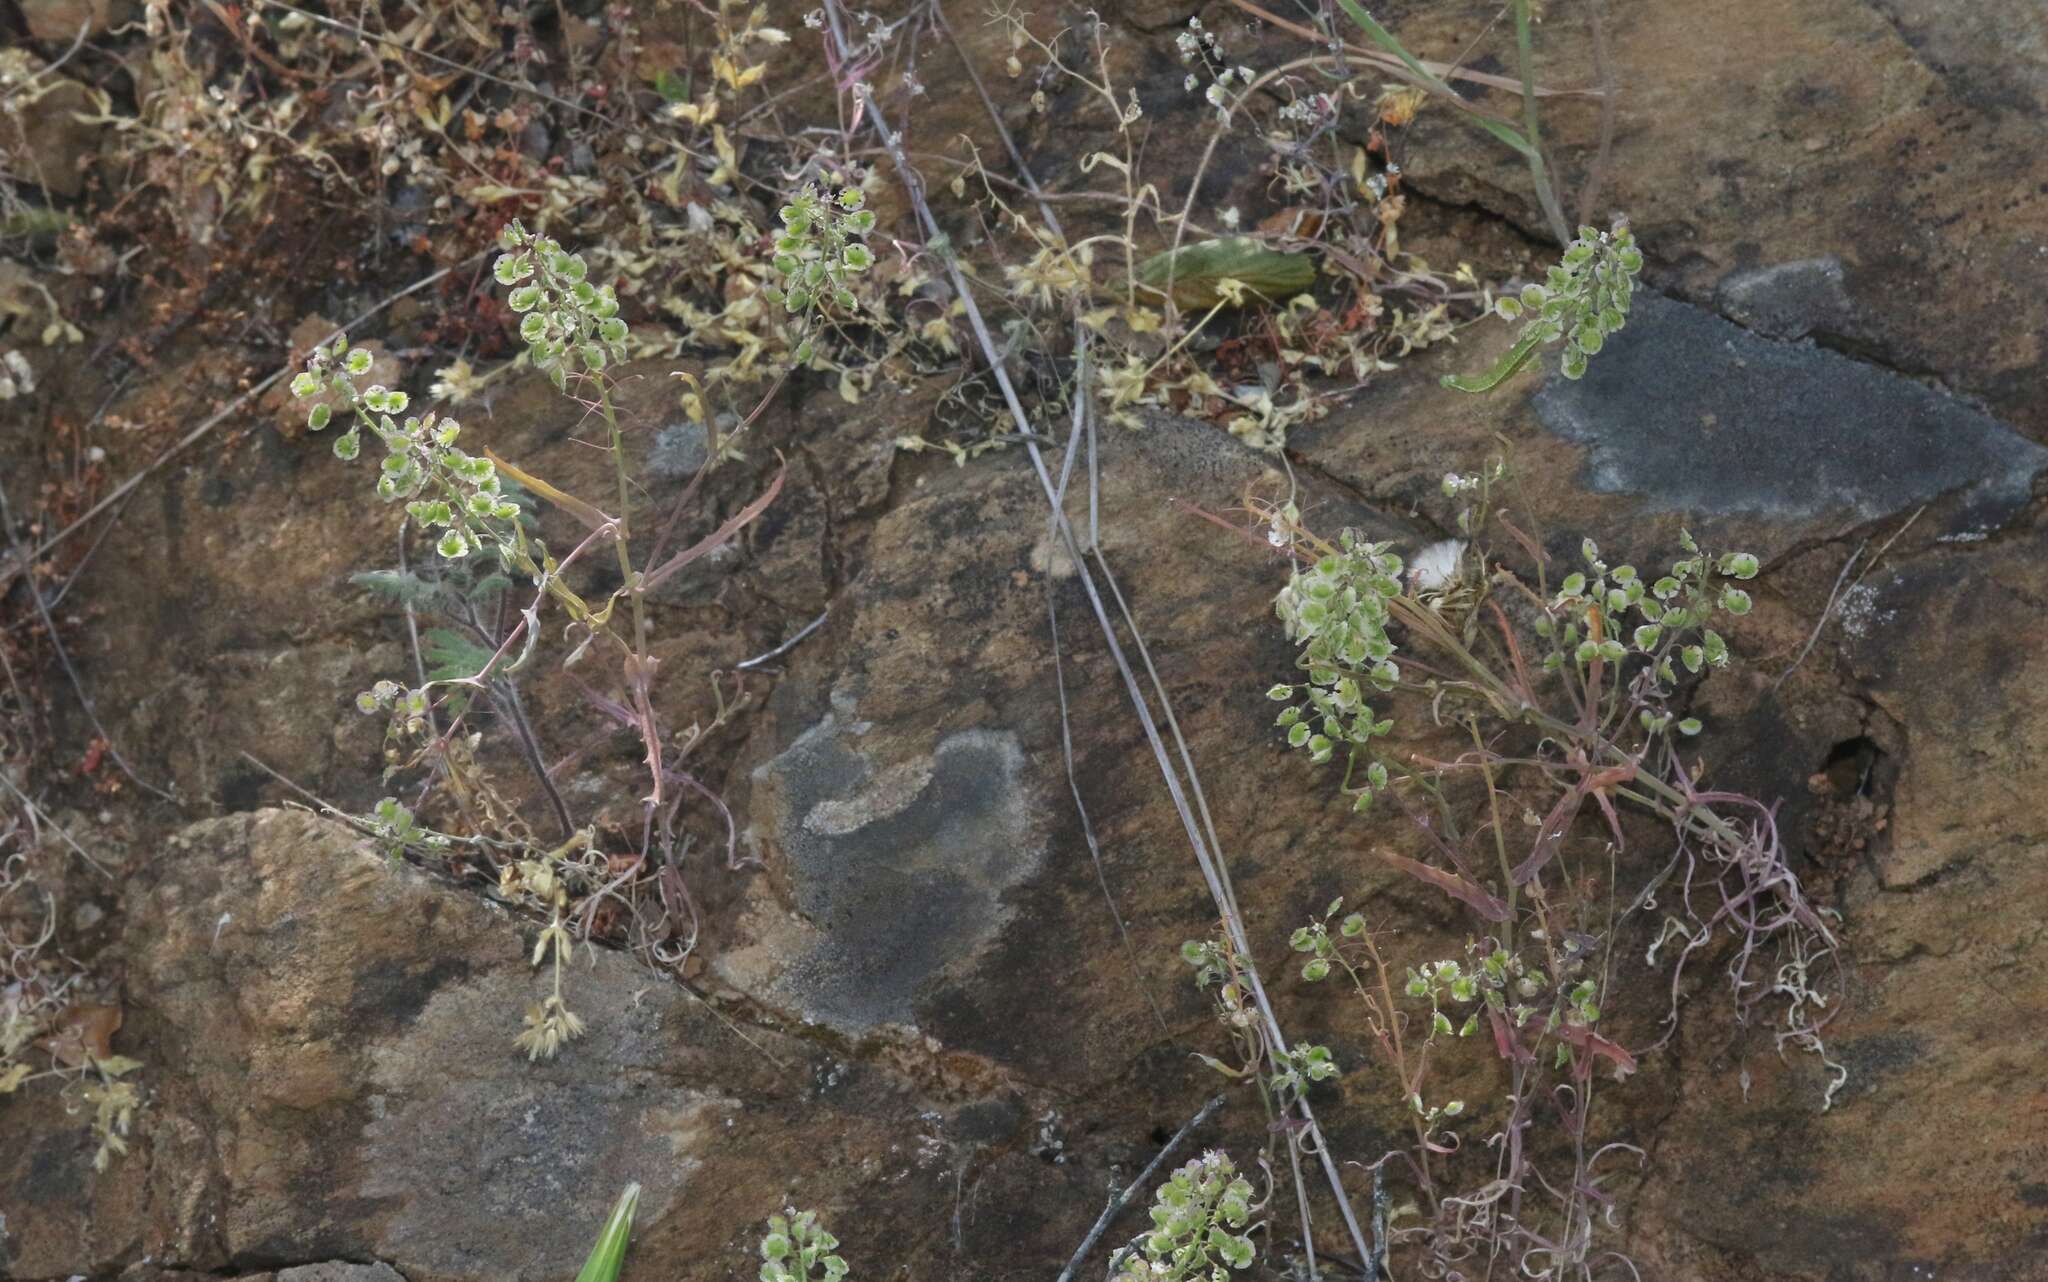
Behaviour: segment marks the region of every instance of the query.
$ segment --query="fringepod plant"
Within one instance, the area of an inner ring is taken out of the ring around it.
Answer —
[[[1642,569],[1584,539],[1575,565],[1556,579],[1550,554],[1512,523],[1499,500],[1510,473],[1499,458],[1477,475],[1446,474],[1441,487],[1461,534],[1406,560],[1391,545],[1345,529],[1326,539],[1306,527],[1295,504],[1250,503],[1265,541],[1291,561],[1274,612],[1295,653],[1295,675],[1268,688],[1282,741],[1330,778],[1358,815],[1381,815],[1409,853],[1375,849],[1384,867],[1444,894],[1467,922],[1463,949],[1448,956],[1395,958],[1370,917],[1337,899],[1289,938],[1307,983],[1339,982],[1358,1003],[1373,1071],[1387,1078],[1410,1122],[1409,1140],[1375,1163],[1377,1246],[1414,1249],[1427,1276],[1468,1278],[1501,1271],[1584,1282],[1620,1258],[1604,1242],[1619,1217],[1612,1186],[1618,1166],[1642,1156],[1631,1144],[1599,1141],[1589,1123],[1597,1096],[1675,1034],[1686,974],[1710,957],[1721,965],[1737,1022],[1767,1028],[1777,1051],[1807,1051],[1822,1065],[1824,1110],[1848,1076],[1821,1038],[1837,1009],[1842,977],[1834,924],[1810,902],[1787,860],[1771,805],[1709,785],[1691,746],[1707,727],[1692,708],[1696,683],[1735,664],[1724,621],[1750,612],[1759,559],[1746,551],[1707,548],[1685,531],[1668,566]],[[1608,234],[1586,229],[1544,281],[1498,303],[1498,314],[1524,324],[1519,340],[1491,371],[1451,384],[1469,392],[1496,388],[1547,343],[1566,342],[1562,373],[1575,378],[1624,320],[1641,256],[1623,222]],[[1221,936],[1182,948],[1235,1045],[1237,1064],[1202,1057],[1225,1075],[1255,1082],[1268,1108],[1311,1083],[1362,1070],[1324,1045],[1272,1045],[1246,1013],[1246,994],[1258,981],[1252,962]],[[1497,1094],[1448,1098],[1431,1084],[1446,1056],[1470,1057],[1475,1047],[1500,1066]],[[1619,993],[1661,990],[1662,1030],[1612,1026]],[[1450,732],[1458,751],[1422,750],[1401,722],[1420,713],[1435,740]],[[1668,851],[1643,850],[1641,816],[1668,832]],[[1415,1197],[1395,1208],[1379,1190],[1405,1173]],[[1482,1128],[1485,1146],[1462,1142],[1460,1128]]]
[[[1476,376],[1446,375],[1441,381],[1445,387],[1472,393],[1490,392],[1528,364],[1543,346],[1565,342],[1558,370],[1566,379],[1582,379],[1593,356],[1626,324],[1636,276],[1643,266],[1643,257],[1625,220],[1618,220],[1608,233],[1584,226],[1542,283],[1530,283],[1495,300],[1494,313],[1504,320],[1522,322],[1517,339],[1493,366]]]
[[[636,564],[630,513],[635,491],[608,368],[629,355],[629,333],[611,284],[594,281],[586,258],[514,221],[503,228],[493,272],[519,322],[526,363],[603,420],[616,486],[611,511],[529,474],[490,451],[467,451],[462,424],[431,409],[417,414],[406,391],[365,381],[373,369],[370,353],[341,339],[315,350],[291,390],[310,404],[306,424],[316,432],[341,423],[332,450],[344,462],[359,458],[366,438],[384,446],[373,489],[384,503],[403,506],[407,526],[430,539],[445,570],[438,577],[399,572],[373,582],[408,606],[434,604],[471,628],[468,635],[432,628],[416,648],[418,681],[379,680],[356,698],[361,712],[386,716],[390,772],[422,764],[446,787],[470,832],[465,837],[436,831],[394,796],[357,821],[391,852],[473,850],[498,871],[502,897],[546,915],[532,962],[553,962],[552,990],[528,1011],[516,1044],[534,1058],[551,1057],[584,1029],[565,1001],[561,981],[578,916],[587,935],[592,914],[572,910],[573,899],[617,895],[629,880],[653,875],[651,857],[673,864],[675,818],[687,789],[698,787],[680,764],[708,727],[670,739],[651,700],[659,663],[651,648],[647,593],[730,538],[774,499],[782,479],[705,538],[664,559],[665,524],[645,562]],[[592,694],[593,703],[642,741],[648,775],[639,853],[619,858],[598,849],[591,826],[578,826],[542,759],[512,680],[531,663],[542,636],[541,607],[548,602],[567,616],[565,667],[608,652],[624,687],[617,699]],[[478,735],[460,732],[482,692],[517,730],[522,754],[554,812],[563,841],[551,849],[536,842],[513,808],[499,799],[475,758]],[[589,601],[571,584],[570,567],[609,546],[617,562],[617,587]],[[534,532],[526,501],[544,502],[581,529],[574,547],[559,557]],[[686,915],[683,951],[695,943],[695,916],[685,888],[673,877],[662,884],[663,911]],[[847,212],[824,234],[848,269],[857,257],[843,237],[866,222]],[[523,607],[509,600],[520,580],[534,593]],[[721,724],[733,707],[713,684]],[[398,745],[418,745],[408,759]]]
[[[1711,552],[1682,532],[1679,556],[1661,572],[1611,560],[1586,539],[1578,566],[1551,587],[1538,549],[1534,587],[1494,565],[1481,541],[1496,527],[1513,529],[1492,505],[1507,468],[1498,462],[1479,477],[1446,476],[1445,496],[1468,502],[1445,568],[1418,577],[1389,546],[1348,530],[1327,541],[1306,529],[1292,504],[1261,509],[1269,539],[1296,559],[1274,606],[1301,675],[1270,687],[1283,740],[1335,779],[1358,813],[1385,807],[1420,838],[1422,858],[1382,851],[1384,864],[1448,896],[1470,922],[1464,955],[1393,963],[1363,913],[1342,914],[1342,899],[1290,938],[1310,982],[1341,979],[1359,1001],[1382,1070],[1389,1071],[1413,1121],[1413,1144],[1396,1155],[1417,1186],[1416,1220],[1389,1230],[1453,1277],[1472,1260],[1505,1257],[1534,1277],[1588,1277],[1603,1253],[1595,1233],[1614,1216],[1605,1167],[1635,1149],[1594,1143],[1586,1129],[1601,1066],[1624,1078],[1675,1029],[1683,973],[1718,945],[1738,1020],[1772,1023],[1776,1045],[1812,1051],[1825,1066],[1824,1108],[1845,1077],[1819,1036],[1835,1008],[1835,935],[1786,862],[1770,806],[1708,787],[1682,747],[1705,728],[1689,708],[1691,683],[1735,661],[1717,623],[1749,612],[1758,559],[1743,551]],[[1490,1173],[1477,1187],[1462,1187],[1455,1123],[1471,1102],[1431,1097],[1431,1066],[1466,1038],[1490,1046],[1506,1077],[1485,1116],[1492,1127]],[[1654,937],[1645,962],[1669,970],[1664,1032],[1632,1050],[1605,1019],[1615,985],[1642,983],[1642,969],[1617,943],[1627,929]],[[1471,745],[1447,760],[1413,750],[1397,730],[1396,706],[1410,700]],[[1632,857],[1624,815],[1633,810],[1669,826],[1673,851],[1663,860]],[[1543,1116],[1557,1122],[1568,1171],[1544,1170],[1531,1126]],[[1269,1065],[1349,1070],[1320,1047],[1266,1051]],[[1213,945],[1192,944],[1188,959],[1220,975]]]

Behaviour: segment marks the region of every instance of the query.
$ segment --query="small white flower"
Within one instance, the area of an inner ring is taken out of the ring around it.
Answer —
[[[1456,581],[1467,545],[1464,540],[1452,539],[1430,544],[1415,555],[1408,569],[1407,580],[1412,592],[1439,591]]]
[[[34,392],[36,384],[33,368],[19,350],[9,350],[0,362],[0,399],[10,399],[16,395],[26,395]]]

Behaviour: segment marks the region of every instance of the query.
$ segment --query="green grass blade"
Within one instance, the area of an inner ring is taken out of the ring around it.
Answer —
[[[1532,160],[1537,158],[1537,151],[1526,139],[1523,134],[1512,127],[1487,117],[1467,112],[1471,120],[1524,157]]]
[[[1355,0],[1339,0],[1340,6],[1350,18],[1386,51],[1398,58],[1429,85],[1444,93],[1453,93],[1447,84],[1431,73],[1385,28],[1380,24]]]
[[[575,1282],[615,1282],[622,1266],[641,1189],[639,1183],[629,1183],[623,1191]]]
[[[1339,0],[1340,7],[1372,40],[1401,61],[1429,87],[1451,99],[1476,124],[1526,158],[1534,158],[1534,149],[1524,136],[1512,127],[1472,111],[1459,94],[1444,81],[1432,73],[1402,45],[1392,33],[1379,23],[1355,0]]]

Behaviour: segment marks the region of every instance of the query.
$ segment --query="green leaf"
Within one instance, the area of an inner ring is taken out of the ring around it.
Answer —
[[[629,1183],[622,1192],[575,1282],[615,1282],[622,1266],[641,1190],[639,1183]]]
[[[671,104],[686,101],[690,96],[690,84],[688,79],[672,70],[664,68],[656,75],[653,87],[664,101]]]
[[[1340,7],[1376,43],[1402,61],[1424,84],[1463,106],[1472,121],[1526,158],[1534,156],[1536,151],[1518,131],[1498,121],[1477,115],[1450,86],[1430,72],[1385,28],[1380,24],[1355,0],[1339,0]]]
[[[428,668],[428,678],[436,682],[470,678],[482,671],[492,658],[494,652],[476,644],[460,633],[444,628],[432,628],[423,633],[421,639],[421,655]]]
[[[1491,368],[1476,376],[1446,375],[1441,379],[1441,385],[1452,389],[1475,394],[1491,391],[1526,365],[1534,354],[1541,341],[1540,332],[1533,326],[1527,326],[1518,341]]]
[[[1312,288],[1316,274],[1315,261],[1304,253],[1275,250],[1248,236],[1200,241],[1152,256],[1138,266],[1136,280],[1155,293],[1165,291],[1170,276],[1174,301],[1184,307],[1205,308],[1231,304],[1229,298],[1218,289],[1220,281],[1233,280],[1245,285],[1245,296],[1279,302]]]

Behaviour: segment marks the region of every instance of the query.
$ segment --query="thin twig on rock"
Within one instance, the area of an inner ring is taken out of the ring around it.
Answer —
[[[1025,450],[1109,650],[1233,948],[1247,959],[1254,954],[1221,857],[1221,849],[1185,741],[1171,715],[1171,704],[1139,636],[1138,645],[1154,689],[1161,698],[1189,781],[1183,784],[1107,608],[1074,529],[1060,508],[1060,495],[1031,423],[959,261],[947,254],[941,260],[1007,410],[1024,437]],[[933,243],[943,238],[917,172],[910,164],[900,136],[880,110],[866,84],[855,79],[851,88],[860,100],[861,112],[890,156],[922,232]],[[1366,1259],[1372,1251],[1308,1099],[1298,1093],[1288,1101],[1288,1109],[1300,1117],[1332,1192],[1358,1256]],[[1265,1035],[1278,1054],[1290,1045],[1256,969],[1246,970],[1246,980]],[[852,57],[838,0],[827,0],[824,10],[836,52],[844,64]],[[1136,635],[1135,622],[1112,579],[1120,610]],[[1108,574],[1098,548],[1096,562]],[[1198,822],[1194,805],[1199,805],[1203,816]]]
[[[1204,1123],[1224,1102],[1224,1096],[1218,1095],[1211,1098],[1165,1145],[1149,1164],[1107,1206],[1058,1278],[1058,1282],[1070,1282],[1076,1271],[1110,1226],[1149,1185],[1159,1169],[1196,1129]]]

